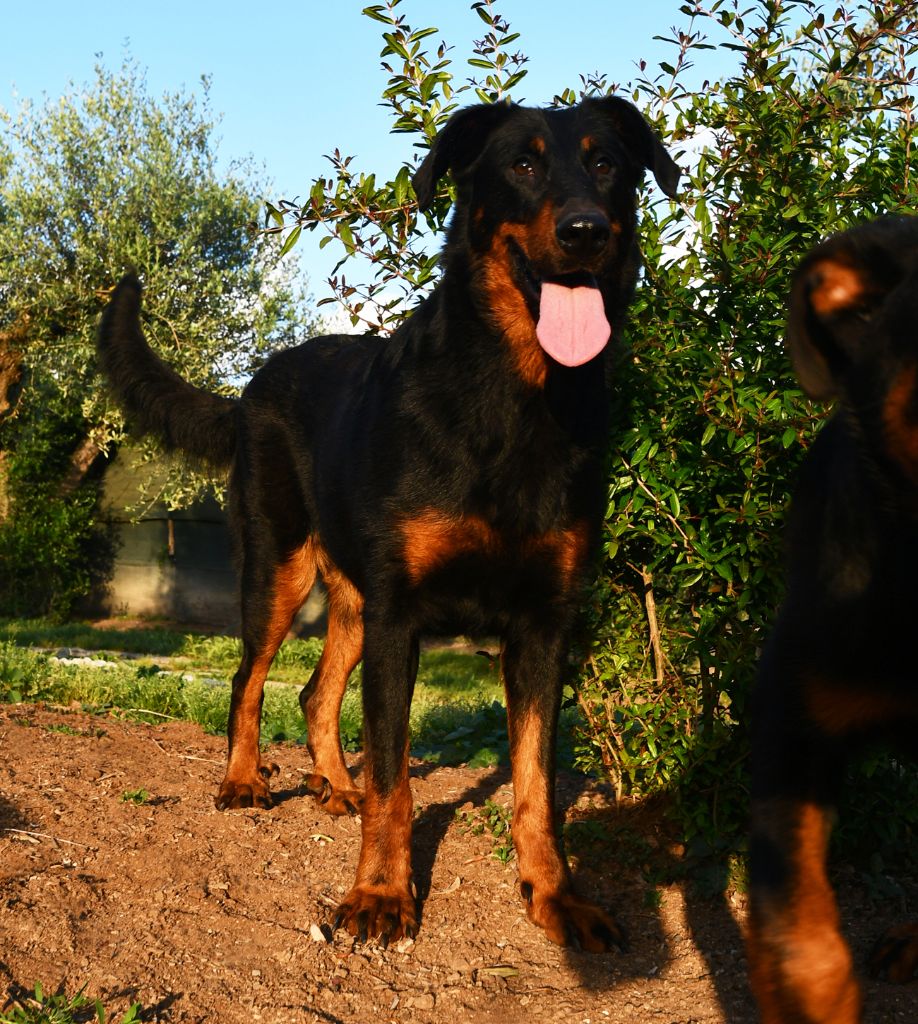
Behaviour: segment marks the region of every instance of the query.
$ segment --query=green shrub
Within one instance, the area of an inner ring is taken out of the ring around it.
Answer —
[[[783,592],[780,532],[798,464],[823,415],[798,390],[782,347],[786,298],[794,265],[817,240],[867,217],[914,208],[916,195],[911,153],[914,136],[909,64],[918,46],[918,28],[902,5],[876,8],[882,22],[866,20],[863,9],[843,3],[831,18],[800,1],[760,0],[743,6],[724,2],[683,6],[688,25],[672,39],[678,55],[658,79],[641,78],[633,89],[672,150],[686,150],[682,203],[670,207],[645,196],[642,236],[646,268],[633,310],[630,339],[635,359],[620,388],[629,405],[613,439],[604,569],[592,599],[592,652],[578,693],[588,725],[579,754],[584,767],[602,765],[625,794],[675,789],[688,833],[723,837],[744,823],[746,698],[765,631]],[[737,55],[735,72],[697,92],[680,85],[693,58],[704,61],[702,25]]]
[[[264,187],[250,162],[235,163],[224,174],[217,173],[208,81],[203,81],[200,94],[150,95],[142,68],[128,58],[116,73],[97,66],[92,82],[35,105],[23,102],[15,112],[0,111],[0,164],[0,361],[12,368],[16,386],[0,393],[0,614],[67,614],[76,599],[104,580],[111,555],[95,501],[101,462],[127,437],[123,417],[100,384],[95,356],[96,325],[111,288],[129,266],[145,280],[146,333],[190,381],[229,393],[277,348],[289,346],[300,330],[315,326],[300,290],[292,288],[290,261],[278,266],[276,241],[251,231]],[[149,440],[141,444],[143,503],[157,496],[173,507],[187,506],[213,476],[162,456]]]
[[[44,697],[43,685],[45,674],[46,657],[21,650],[11,643],[0,642],[0,703],[18,703],[22,701],[38,700]]]

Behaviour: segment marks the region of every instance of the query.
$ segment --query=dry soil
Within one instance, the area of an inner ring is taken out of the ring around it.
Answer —
[[[597,956],[554,947],[526,919],[513,867],[494,858],[489,834],[473,835],[456,819],[456,809],[480,807],[487,798],[509,806],[511,794],[506,771],[412,765],[416,810],[413,864],[423,909],[420,936],[384,950],[374,943],[361,946],[341,932],[329,943],[323,929],[350,883],[358,853],[360,820],[329,817],[300,787],[310,761],[304,748],[282,744],[270,753],[281,766],[273,809],[217,812],[212,800],[223,770],[224,742],[187,723],[148,725],[29,704],[0,707],[0,1005],[41,981],[47,991],[85,989],[118,1014],[138,1000],[145,1020],[176,1022],[325,1022],[329,1024],[464,1022],[503,1024],[659,1022],[663,1024],[741,1024],[755,1020],[746,983],[741,937],[744,906],[741,896],[710,900],[692,898],[689,887],[666,887],[652,900],[634,865],[624,870],[598,851],[577,865],[580,888],[613,910],[630,934],[631,952]],[[918,1020],[915,987],[869,986],[869,1022]],[[559,803],[568,815],[620,816],[599,789],[571,776],[559,779]],[[847,928],[859,957],[885,922],[852,885],[842,899]],[[140,789],[149,795],[141,804],[123,798]]]

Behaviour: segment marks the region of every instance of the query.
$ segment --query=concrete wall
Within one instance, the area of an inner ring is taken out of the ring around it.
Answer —
[[[123,453],[107,468],[103,490],[103,505],[114,523],[116,550],[113,575],[93,595],[86,610],[90,614],[165,618],[191,626],[198,625],[229,633],[239,632],[238,587],[225,513],[212,497],[186,510],[170,512],[160,503],[150,506],[136,523],[129,520],[122,509],[136,500],[136,481],[129,456]],[[316,587],[301,611],[294,628],[300,636],[324,632],[324,602],[320,586]]]

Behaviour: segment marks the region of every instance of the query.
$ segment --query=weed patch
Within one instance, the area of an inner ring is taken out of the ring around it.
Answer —
[[[85,987],[73,996],[68,996],[64,993],[46,994],[41,984],[36,982],[33,993],[23,993],[15,998],[9,1008],[0,1012],[0,1024],[78,1024],[93,1020],[100,1024],[136,1024],[140,1019],[140,1003],[134,1003],[118,1021],[108,1016],[100,1000],[91,1001],[84,995]]]
[[[122,793],[121,802],[132,803],[139,806],[150,802],[150,794],[146,789],[142,788],[131,790],[127,790]]]
[[[489,798],[482,807],[469,810],[457,809],[455,816],[460,828],[473,835],[489,834],[492,839],[492,856],[503,864],[509,863],[515,856],[511,831],[512,812]]]

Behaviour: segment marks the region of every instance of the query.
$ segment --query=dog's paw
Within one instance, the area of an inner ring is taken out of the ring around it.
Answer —
[[[254,772],[242,778],[232,777],[228,774],[222,782],[215,800],[216,807],[220,810],[239,808],[270,808],[272,804],[269,782],[270,777],[279,773],[279,766],[273,762],[266,762],[259,765]]]
[[[363,791],[353,788],[342,788],[334,787],[330,781],[322,774],[308,774],[304,780],[304,786],[307,792],[317,800],[324,810],[335,816],[346,815],[360,815],[363,801]]]
[[[544,929],[548,938],[556,944],[594,953],[602,953],[617,948],[622,951],[627,951],[627,938],[624,931],[613,918],[595,904],[578,896],[571,891],[540,893],[529,883],[522,882],[521,892],[528,905],[528,916],[533,923]]]
[[[877,942],[871,952],[868,963],[870,973],[874,976],[884,977],[891,982],[903,984],[913,979],[918,971],[918,922],[908,922],[890,928]]]
[[[410,892],[401,892],[376,886],[355,885],[340,905],[332,927],[333,932],[343,927],[360,941],[364,942],[376,937],[384,948],[392,941],[396,941],[402,937],[415,938],[418,926],[416,901]]]

